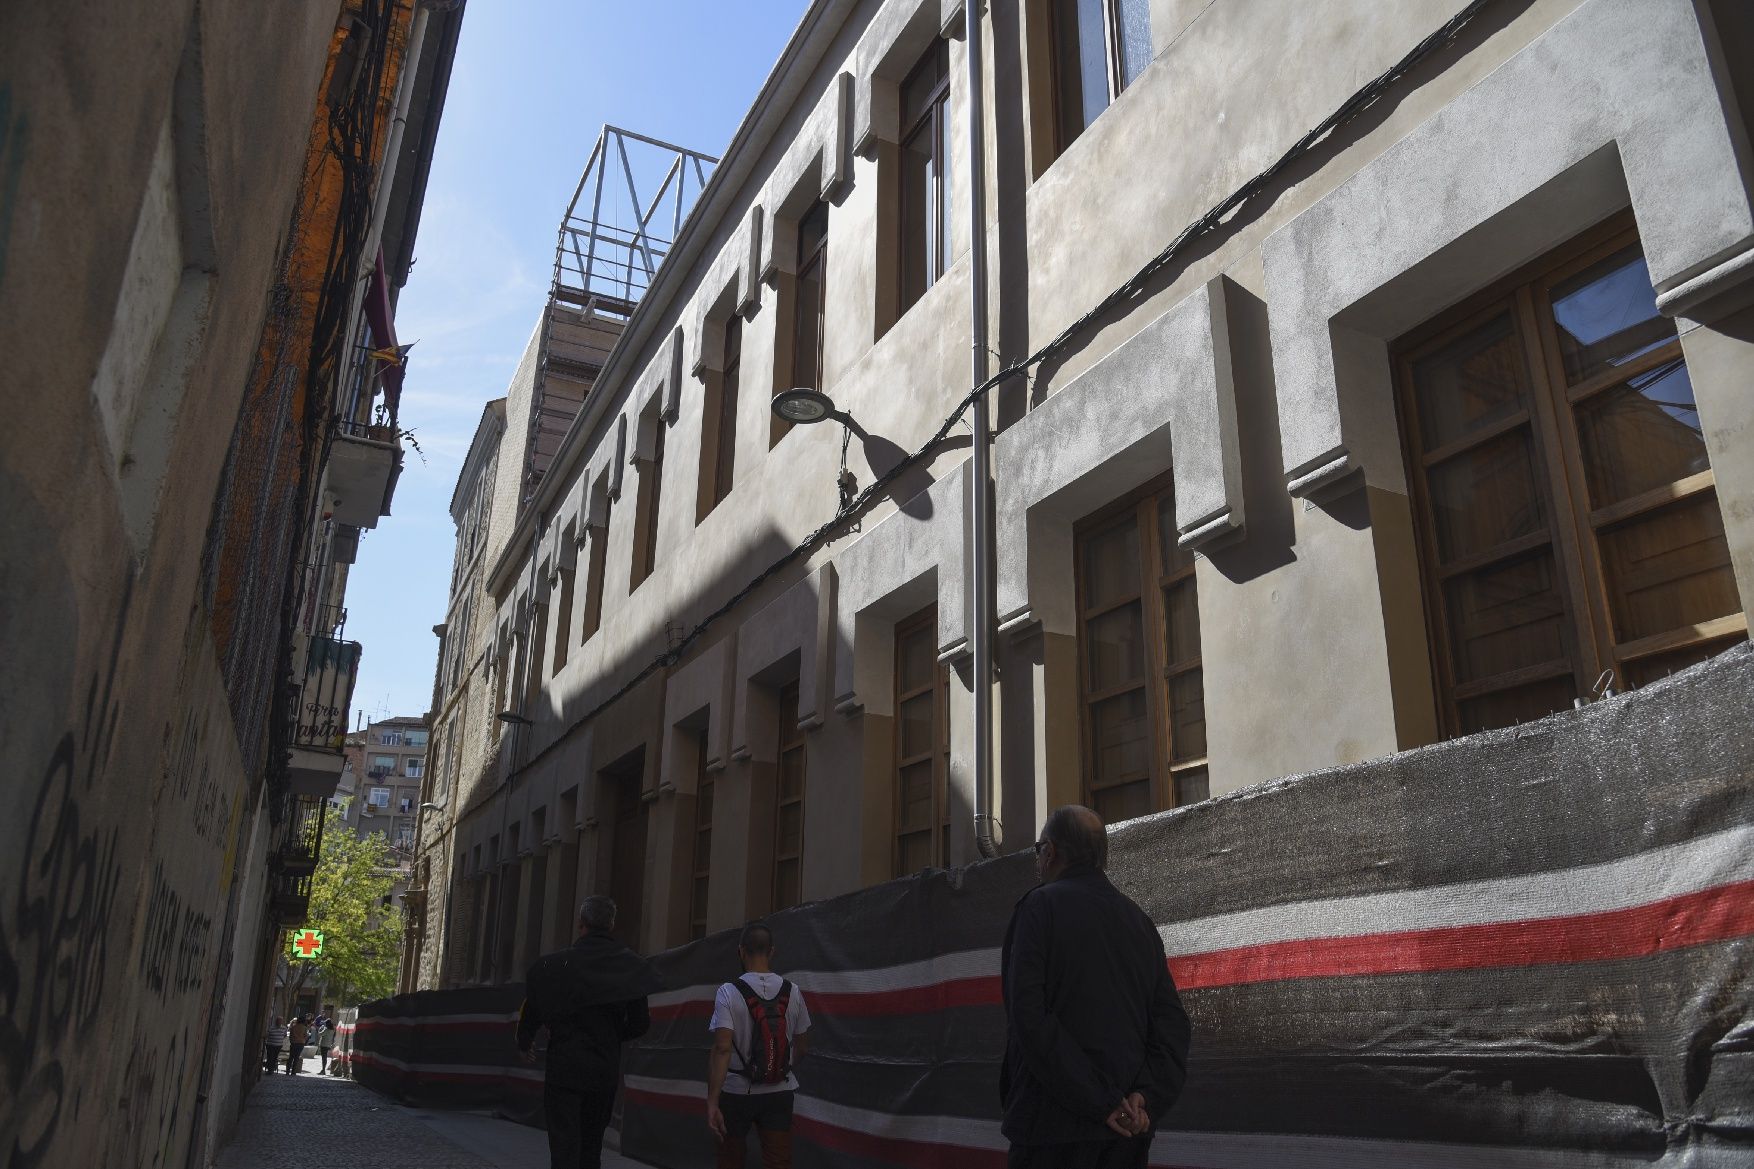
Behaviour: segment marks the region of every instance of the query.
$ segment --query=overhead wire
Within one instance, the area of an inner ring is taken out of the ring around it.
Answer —
[[[888,469],[830,518],[769,564],[676,641],[615,690],[579,716],[574,725],[587,723],[629,694],[654,673],[675,665],[705,632],[776,575],[819,548],[842,527],[882,498],[886,490],[904,473],[923,462],[940,447],[977,398],[1061,353],[1085,330],[1120,305],[1146,294],[1153,279],[1196,241],[1217,229],[1332,133],[1357,118],[1414,69],[1457,38],[1464,28],[1496,0],[1473,0],[1384,71],[1374,77],[1272,162],[1187,226],[1130,277],[1030,355],[1005,366],[968,391],[929,439]],[[534,763],[546,749],[525,763]]]

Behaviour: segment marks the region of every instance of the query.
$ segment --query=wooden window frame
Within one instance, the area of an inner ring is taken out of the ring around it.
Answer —
[[[826,201],[817,201],[799,220],[795,274],[792,278],[789,378],[789,385],[776,384],[773,392],[776,396],[787,389],[802,386],[825,392],[826,276],[826,256],[829,238],[829,210]],[[770,429],[770,448],[789,432],[793,424],[773,415]],[[813,314],[815,322],[815,343],[813,347],[803,346],[801,336],[805,322]],[[817,216],[821,216],[822,228],[819,239],[812,245],[806,245],[807,225]],[[816,281],[816,294],[813,304],[805,304],[802,291],[813,268]]]
[[[581,623],[580,645],[586,644],[600,630],[607,569],[607,549],[610,533],[610,511],[605,508],[604,523],[590,532],[588,552],[586,593]]]
[[[1551,298],[1552,289],[1595,264],[1641,241],[1630,211],[1613,216],[1546,253],[1391,343],[1395,402],[1421,572],[1421,594],[1440,732],[1447,739],[1467,733],[1461,718],[1461,703],[1529,683],[1570,675],[1579,696],[1590,693],[1601,673],[1612,668],[1616,688],[1626,688],[1629,664],[1748,633],[1746,612],[1624,643],[1615,643],[1608,585],[1597,542],[1602,531],[1681,500],[1716,493],[1713,469],[1600,508],[1590,508],[1587,474],[1575,420],[1565,415],[1582,403],[1683,355],[1678,335],[1647,352],[1572,385],[1565,370]],[[1570,656],[1458,684],[1442,582],[1492,563],[1508,563],[1542,545],[1552,548],[1556,593],[1567,605],[1563,629],[1574,650]],[[1445,567],[1440,565],[1427,468],[1528,424],[1537,465],[1533,479],[1548,513],[1547,531],[1516,538]],[[1522,346],[1530,400],[1528,408],[1426,453],[1423,449],[1413,373],[1416,362],[1507,312]]]
[[[702,443],[702,489],[697,509],[697,524],[715,509],[733,491],[736,447],[737,415],[741,384],[742,320],[734,311],[723,326],[723,370],[716,373],[717,387],[705,419]]]
[[[1075,133],[1068,134],[1065,105],[1066,93],[1062,66],[1060,12],[1062,4],[1076,4],[1077,0],[1044,0],[1048,50],[1047,57],[1051,74],[1052,131],[1054,147],[1052,157],[1057,159],[1088,128],[1088,124]],[[1117,101],[1126,88],[1121,40],[1117,30],[1120,26],[1119,0],[1102,0],[1104,53],[1108,99],[1098,117]]]
[[[1203,654],[1169,663],[1164,643],[1167,613],[1163,595],[1170,589],[1196,576],[1196,558],[1189,555],[1187,564],[1164,573],[1158,508],[1173,507],[1172,477],[1164,474],[1074,524],[1073,567],[1077,612],[1076,639],[1081,791],[1086,803],[1094,807],[1098,791],[1124,786],[1137,780],[1095,787],[1097,742],[1090,710],[1096,703],[1144,688],[1151,737],[1148,778],[1153,812],[1182,805],[1182,778],[1204,772],[1209,789],[1209,753],[1176,761],[1175,740],[1170,711],[1170,685],[1173,679],[1203,668]],[[1131,603],[1140,603],[1144,648],[1142,681],[1097,692],[1091,684],[1087,623]],[[1137,591],[1098,607],[1086,604],[1084,553],[1090,539],[1122,526],[1129,519],[1138,527],[1140,572]]]
[[[690,922],[691,938],[698,939],[705,937],[707,931],[708,901],[710,890],[710,849],[714,795],[714,778],[707,768],[708,746],[708,730],[704,727],[696,733],[696,790],[695,811],[691,846]],[[706,841],[706,859],[702,859],[702,839]]]
[[[948,668],[936,659],[937,610],[935,604],[895,624],[894,637],[892,760],[892,871],[895,877],[908,876],[918,869],[904,869],[902,859],[902,773],[904,768],[930,759],[933,764],[933,822],[928,866],[947,867],[949,824],[948,789],[949,769]],[[902,703],[929,692],[933,695],[933,715],[932,746],[925,755],[903,756]],[[903,689],[901,648],[903,640],[924,630],[929,634],[933,655],[932,680],[926,685]]]
[[[653,416],[644,421],[653,428],[652,458],[639,460],[639,491],[636,509],[636,523],[629,588],[631,593],[653,574],[656,570],[662,493],[662,482],[667,426],[661,418]]]
[[[803,902],[802,863],[805,839],[805,789],[807,781],[807,734],[799,728],[799,682],[793,681],[779,687],[776,694],[776,746],[774,784],[773,855],[770,903],[774,912]],[[798,848],[796,852],[781,852],[781,825],[785,810],[795,805],[799,810]],[[785,863],[796,863],[798,870],[798,901],[785,903],[781,898],[781,869]],[[784,789],[784,776],[787,758],[791,754],[799,755],[799,787],[795,797],[787,798]]]
[[[952,143],[948,129],[950,82],[947,41],[936,37],[932,47],[922,56],[898,88],[904,95],[917,76],[928,68],[942,67],[941,75],[924,102],[920,113],[902,130],[896,168],[898,222],[897,275],[898,316],[906,313],[949,269],[949,217],[947,209],[951,197],[946,182],[946,164]],[[927,239],[921,242],[925,265],[918,291],[909,295],[915,241],[906,236],[911,202],[905,172],[909,144],[922,133],[930,135],[933,176],[922,222],[926,225]]]

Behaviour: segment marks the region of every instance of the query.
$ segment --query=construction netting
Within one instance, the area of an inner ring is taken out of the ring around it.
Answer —
[[[1278,781],[1121,826],[1111,834],[1110,876],[1158,921],[1194,1029],[1188,1085],[1153,1144],[1151,1164],[1164,1167],[1749,1165],[1754,1156],[1754,652],[1745,645],[1666,682],[1589,709],[1367,763]],[[955,872],[932,872],[774,915],[778,967],[804,991],[816,1024],[796,1106],[797,1163],[803,1166],[1003,1166],[997,1082],[1004,1037],[998,950],[1013,901],[1033,882],[1032,859],[1024,853]],[[628,1156],[680,1169],[714,1162],[703,1114],[708,1015],[716,985],[738,973],[731,931],[656,956],[671,989],[653,998],[653,1030],[627,1053],[621,1143]],[[400,1091],[464,1067],[510,1060],[517,987],[411,996],[366,1008],[354,1047],[397,1061]],[[364,1029],[378,1008],[457,1035],[441,1058],[392,1049],[409,1023]]]

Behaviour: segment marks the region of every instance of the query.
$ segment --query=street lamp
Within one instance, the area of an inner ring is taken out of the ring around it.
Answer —
[[[871,437],[850,414],[837,408],[827,393],[808,387],[795,387],[775,395],[771,402],[771,410],[780,419],[791,424],[808,425],[832,419],[840,422],[845,429],[841,451],[841,464],[837,482],[840,511],[844,512],[855,500],[857,493],[856,480],[847,467],[847,452],[851,436],[856,433],[868,447]]]
[[[499,721],[518,726],[534,726],[533,720],[511,711],[503,711],[496,714],[495,718]]]

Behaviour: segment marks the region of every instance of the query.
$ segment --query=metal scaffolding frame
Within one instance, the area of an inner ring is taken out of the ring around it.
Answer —
[[[554,265],[553,298],[557,301],[628,316],[645,292],[718,160],[705,154],[607,124],[600,133],[560,225]],[[609,173],[616,163],[634,221],[621,223],[604,215],[604,195]],[[643,172],[664,166],[663,176],[650,200],[643,198],[627,144],[634,143]],[[655,235],[652,226],[661,208],[669,210],[668,236]],[[580,206],[589,189],[589,214]]]
[[[550,294],[543,322],[524,461],[521,507],[533,499],[547,469],[629,317],[643,297],[690,214],[718,160],[712,156],[605,123],[559,225]]]

